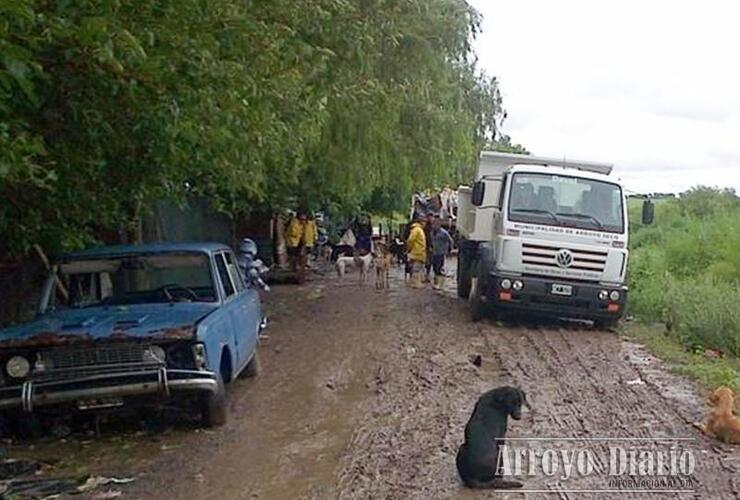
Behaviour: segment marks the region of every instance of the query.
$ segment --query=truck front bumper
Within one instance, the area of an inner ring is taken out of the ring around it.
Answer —
[[[627,297],[627,288],[622,286],[606,286],[595,283],[587,283],[551,278],[526,276],[522,277],[503,276],[492,273],[488,277],[485,289],[485,301],[496,309],[534,312],[551,316],[595,320],[618,320],[623,316]],[[502,288],[501,283],[505,278],[512,282],[519,281],[524,285],[520,290]],[[616,301],[609,299],[603,300],[599,298],[599,293],[605,290],[609,293],[616,290],[620,296]],[[553,294],[554,287],[561,289],[569,287],[570,295]]]
[[[166,398],[177,392],[208,392],[215,393],[218,389],[218,381],[215,373],[207,371],[172,369],[162,367],[157,369],[105,374],[100,374],[65,380],[51,380],[40,382],[28,380],[19,386],[0,387],[0,410],[21,409],[26,412],[33,412],[36,407],[58,405],[96,399],[121,398],[134,396],[157,395]]]

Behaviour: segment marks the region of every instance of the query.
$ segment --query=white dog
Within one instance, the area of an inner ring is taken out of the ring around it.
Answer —
[[[365,255],[343,256],[338,257],[335,266],[338,276],[342,278],[348,268],[356,267],[359,271],[360,284],[364,284],[366,280],[373,261],[373,256],[369,253]]]

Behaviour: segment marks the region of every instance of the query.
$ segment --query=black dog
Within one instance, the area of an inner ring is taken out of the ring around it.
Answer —
[[[503,445],[507,427],[507,419],[509,415],[516,420],[521,419],[521,406],[527,404],[525,392],[515,387],[506,386],[494,389],[483,394],[477,402],[465,429],[465,441],[458,451],[456,461],[459,475],[466,486],[477,489],[493,488],[502,489],[523,487],[521,483],[501,480],[500,475],[501,457],[499,451]]]

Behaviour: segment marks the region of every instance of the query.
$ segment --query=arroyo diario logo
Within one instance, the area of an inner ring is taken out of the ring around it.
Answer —
[[[553,438],[506,438],[499,457],[499,474],[507,478],[516,478],[524,482],[523,492],[595,492],[694,493],[694,481],[692,477],[697,465],[695,453],[691,448],[692,438]],[[544,477],[547,488],[534,487],[531,478]]]

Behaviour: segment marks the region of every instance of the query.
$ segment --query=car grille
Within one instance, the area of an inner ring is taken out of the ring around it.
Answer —
[[[144,358],[144,345],[136,343],[121,343],[89,347],[57,348],[42,352],[42,358],[47,369],[60,369],[91,366],[124,364],[142,362]]]
[[[594,250],[586,250],[547,245],[543,244],[536,244],[522,243],[522,264],[536,265],[550,267],[562,267],[558,264],[557,257],[558,253],[562,250],[568,250],[572,256],[572,261],[569,266],[563,268],[569,269],[594,272],[600,273],[604,271],[608,255],[608,251]]]
[[[43,362],[43,370],[34,370],[33,379],[38,381],[65,380],[82,377],[106,374],[125,373],[157,368],[162,365],[145,354],[146,346],[138,343],[114,343],[105,345],[82,347],[62,347],[42,351],[39,356]]]

